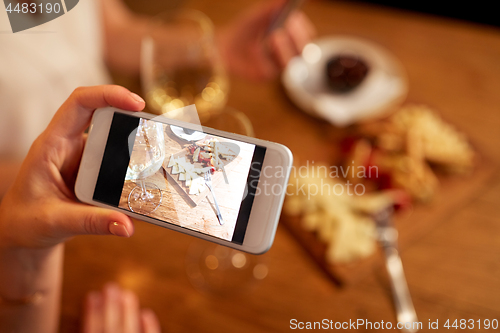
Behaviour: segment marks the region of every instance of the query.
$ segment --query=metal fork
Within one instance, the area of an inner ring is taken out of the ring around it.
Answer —
[[[215,205],[217,212],[217,216],[220,225],[224,225],[224,223],[215,195],[215,193],[212,186],[211,171],[209,171],[205,173],[204,176],[205,183],[211,192],[214,200]]]
[[[395,308],[396,310],[398,323],[402,323],[404,327],[401,330],[405,332],[413,333],[418,331],[418,327],[414,327],[418,321],[417,317],[408,288],[404,273],[401,259],[399,254],[397,245],[398,233],[396,229],[393,225],[392,216],[393,210],[392,206],[381,211],[374,215],[374,219],[376,223],[378,235],[378,239],[385,252],[386,263],[386,267],[391,280],[391,286]],[[411,323],[410,328],[406,327],[405,323]]]

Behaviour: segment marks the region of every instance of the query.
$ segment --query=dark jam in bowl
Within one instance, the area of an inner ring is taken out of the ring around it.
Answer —
[[[195,130],[184,128],[183,127],[183,132],[186,134],[190,135],[194,133],[195,131]]]
[[[369,68],[365,61],[359,57],[354,55],[338,55],[329,60],[326,67],[326,76],[328,85],[333,91],[341,93],[349,92],[361,84],[369,72]]]

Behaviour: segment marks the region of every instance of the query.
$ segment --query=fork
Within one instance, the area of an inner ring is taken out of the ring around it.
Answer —
[[[392,218],[393,208],[390,206],[380,211],[373,216],[376,223],[378,235],[378,239],[385,252],[386,266],[391,282],[391,286],[398,323],[411,323],[410,328],[406,327],[408,325],[403,325],[402,331],[410,333],[417,332],[419,329],[414,327],[418,320],[408,288],[404,273],[401,259],[399,254],[397,242],[398,237],[398,233],[393,224]]]
[[[217,216],[220,225],[224,225],[224,223],[215,195],[215,193],[212,186],[211,171],[209,171],[205,173],[204,176],[205,183],[211,192],[214,200],[215,205],[217,212]]]

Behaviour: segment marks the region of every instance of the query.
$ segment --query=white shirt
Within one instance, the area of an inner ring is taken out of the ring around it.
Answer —
[[[102,35],[98,0],[81,0],[71,11],[49,22],[13,35],[5,9],[0,9],[0,158],[11,157],[21,158],[25,156],[32,142],[45,128],[56,111],[76,87],[109,83],[110,81],[103,62]]]

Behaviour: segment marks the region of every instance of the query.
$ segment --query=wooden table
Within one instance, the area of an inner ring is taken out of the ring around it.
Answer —
[[[429,321],[439,320],[440,326],[448,319],[500,319],[500,153],[498,146],[500,135],[500,31],[495,28],[358,4],[324,1],[310,1],[303,9],[314,22],[320,36],[344,34],[367,38],[388,48],[401,60],[408,73],[410,88],[407,102],[427,104],[439,111],[444,118],[466,133],[492,170],[484,179],[463,179],[464,184],[475,183],[464,197],[459,188],[436,203],[450,203],[445,211],[435,214],[435,206],[419,206],[410,220],[413,225],[432,219],[435,225],[410,238],[411,228],[400,231],[404,242],[402,257],[410,289],[419,318],[426,328]],[[197,241],[190,237],[138,221],[135,234],[130,240],[111,237],[78,237],[68,242],[66,250],[61,324],[63,332],[76,332],[79,325],[81,304],[86,291],[99,288],[107,281],[114,280],[138,293],[143,306],[152,308],[159,316],[164,332],[256,332],[289,331],[291,318],[306,322],[327,319],[340,322],[363,319],[373,322],[396,322],[388,280],[380,257],[351,284],[339,288],[329,280],[283,226],[279,226],[274,245],[270,251],[259,259],[269,268],[269,275],[250,289],[238,294],[221,296],[200,292],[191,285],[186,274],[185,256],[188,250]],[[283,143],[290,147],[297,159],[330,162],[337,148],[330,143],[341,131],[298,110],[286,97],[278,80],[267,83],[252,83],[233,77],[229,105],[246,113],[254,125],[257,137]],[[193,1],[188,2],[188,6],[205,11],[219,26],[253,1],[247,0]],[[161,7],[157,2],[129,1],[131,7],[152,13]],[[137,84],[133,77],[128,81]]]

